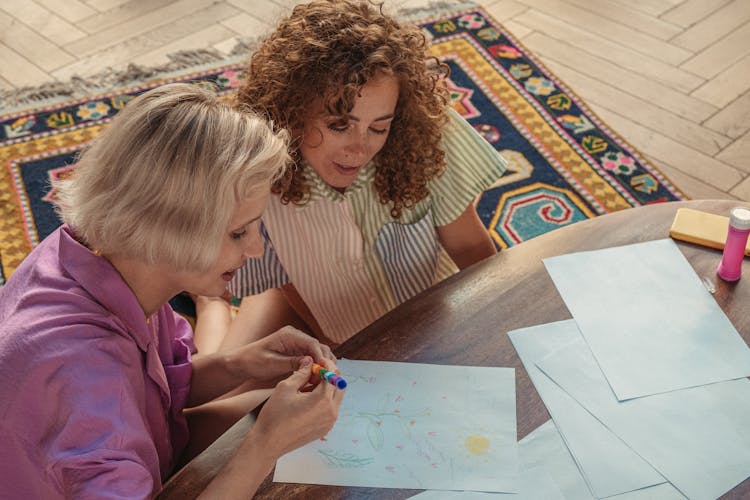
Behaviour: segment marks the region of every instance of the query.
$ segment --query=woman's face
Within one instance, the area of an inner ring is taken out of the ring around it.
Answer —
[[[354,100],[354,106],[346,119],[326,114],[322,102],[318,102],[311,119],[306,121],[300,151],[303,157],[327,184],[343,192],[356,178],[359,172],[383,147],[388,137],[395,111],[399,93],[398,82],[394,76],[379,75],[370,79],[363,87],[360,95]]]
[[[222,242],[219,257],[214,265],[207,271],[201,272],[191,271],[185,272],[181,278],[183,289],[195,294],[210,296],[219,296],[224,293],[229,282],[248,258],[263,256],[263,244],[260,232],[260,219],[268,203],[270,189],[270,185],[268,190],[240,202],[237,206],[227,228],[222,234]]]

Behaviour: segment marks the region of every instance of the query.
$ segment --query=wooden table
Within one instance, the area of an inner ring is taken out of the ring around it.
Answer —
[[[455,275],[398,307],[340,346],[335,352],[338,357],[363,360],[408,361],[440,364],[508,367],[516,367],[517,421],[518,440],[549,419],[549,414],[533,386],[506,333],[514,329],[572,318],[541,262],[545,257],[666,238],[677,208],[687,207],[728,216],[731,207],[749,204],[733,201],[695,201],[666,203],[630,209],[584,221],[553,231],[506,250]],[[721,251],[677,241],[678,245],[700,277],[710,276],[716,284],[715,298],[747,343],[750,338],[750,266],[744,263],[745,278],[734,284],[722,282],[715,274],[721,255]],[[194,498],[227,460],[253,421],[249,417],[240,421],[208,449],[170,479],[160,498]],[[421,490],[404,490],[273,483],[269,475],[260,488],[255,498],[280,499],[376,498],[401,499],[416,494]],[[721,498],[734,499],[750,497],[750,480],[746,480]]]

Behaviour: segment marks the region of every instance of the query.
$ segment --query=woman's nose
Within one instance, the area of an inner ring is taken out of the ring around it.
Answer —
[[[367,141],[363,134],[357,133],[352,133],[349,139],[345,148],[345,151],[351,158],[360,159],[366,155],[368,149],[367,145]]]
[[[263,243],[263,239],[260,233],[259,229],[249,234],[243,249],[243,258],[246,259],[260,257],[264,254]]]

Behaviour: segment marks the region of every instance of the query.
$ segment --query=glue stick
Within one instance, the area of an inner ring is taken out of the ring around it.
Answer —
[[[724,280],[730,282],[739,280],[741,276],[742,264],[744,257],[744,253],[750,231],[750,209],[740,207],[732,209],[730,213],[728,232],[721,260],[717,270],[718,276]]]

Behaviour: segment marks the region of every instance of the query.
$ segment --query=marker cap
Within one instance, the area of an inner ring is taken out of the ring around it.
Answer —
[[[735,228],[741,230],[745,230],[750,229],[750,209],[742,207],[736,207],[731,210],[730,215],[730,225]]]

